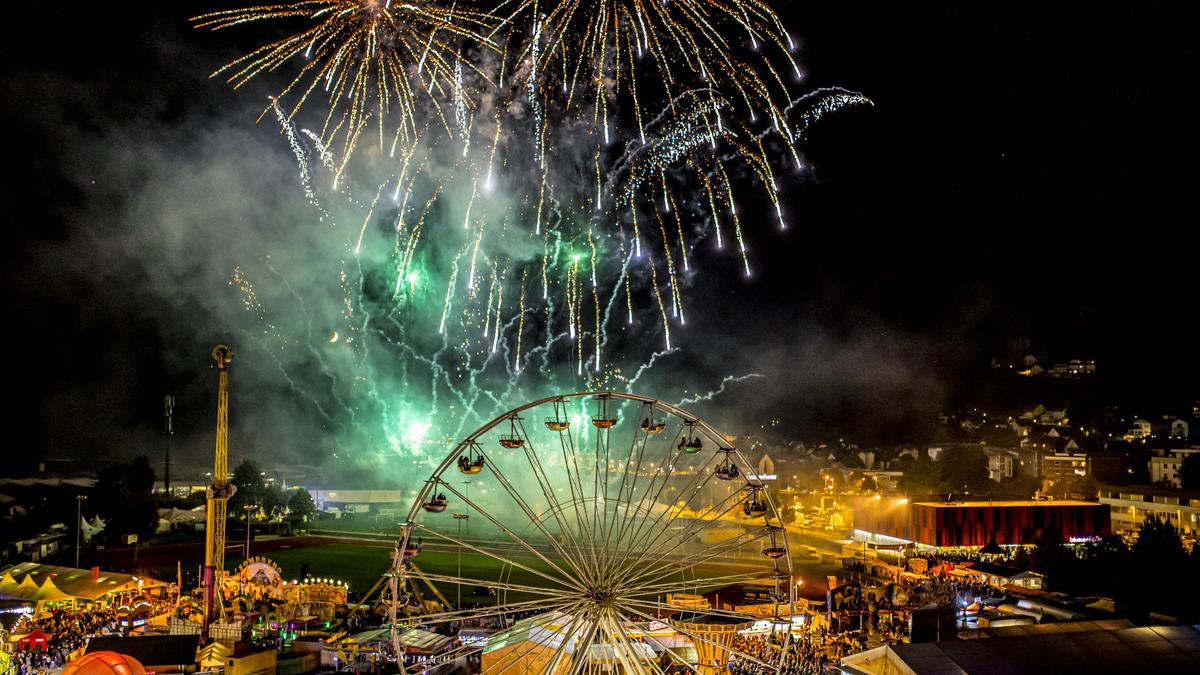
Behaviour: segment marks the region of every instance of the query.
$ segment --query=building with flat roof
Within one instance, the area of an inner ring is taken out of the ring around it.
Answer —
[[[1095,502],[1064,500],[1030,501],[910,501],[906,499],[885,498],[877,500],[864,500],[855,504],[854,529],[859,538],[878,541],[882,538],[911,542],[932,547],[981,547],[993,540],[1000,545],[1027,545],[1036,543],[1046,528],[1056,528],[1067,542],[1089,541],[1110,534],[1109,507]]]
[[[1098,490],[1100,503],[1110,509],[1110,519],[1113,530],[1118,533],[1129,534],[1136,532],[1147,517],[1152,515],[1171,523],[1182,535],[1192,537],[1200,536],[1200,492],[1167,489],[1148,486],[1113,486],[1101,485]]]
[[[1154,450],[1149,462],[1149,467],[1151,482],[1177,488],[1182,486],[1180,473],[1184,460],[1191,455],[1200,453],[1200,447],[1189,447],[1187,448],[1167,448]]]
[[[942,641],[930,643],[883,646],[840,659],[840,672],[847,675],[952,674],[1003,674],[1011,675],[1053,673],[1200,673],[1200,630],[1191,626],[1160,626],[1134,627],[1123,619],[1016,626],[980,631],[979,639]]]

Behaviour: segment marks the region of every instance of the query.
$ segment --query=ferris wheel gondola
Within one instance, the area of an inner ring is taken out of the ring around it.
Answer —
[[[473,443],[468,447],[466,452],[460,456],[457,462],[458,469],[462,474],[471,475],[475,475],[480,473],[485,465],[485,458],[480,447],[477,443]]]
[[[644,417],[640,426],[642,432],[649,435],[656,435],[665,430],[666,426],[665,421],[659,420],[655,414],[653,403],[649,408],[648,414]]]
[[[719,453],[723,454],[723,459],[713,471],[714,476],[718,479],[724,481],[731,481],[736,479],[742,474],[737,465],[729,455],[733,452],[733,448],[720,448]]]
[[[761,499],[759,494],[762,490],[761,486],[755,485],[747,485],[751,493],[742,504],[742,509],[745,516],[752,518],[762,517],[769,513],[769,508],[765,500]]]
[[[611,429],[617,422],[616,417],[611,414],[609,409],[610,396],[603,394],[597,396],[597,412],[592,418],[592,424],[596,427],[602,429]]]
[[[694,429],[696,422],[694,421],[685,422],[686,432],[680,436],[678,443],[678,449],[687,454],[697,454],[703,450],[704,445],[700,435],[696,434]]]
[[[509,417],[510,427],[510,432],[499,437],[498,443],[505,449],[519,449],[524,445],[525,441],[517,432],[517,422],[519,419],[515,414]]]
[[[769,535],[769,540],[763,544],[762,549],[763,555],[769,558],[774,559],[782,558],[788,554],[786,546],[781,537],[777,536],[778,533],[782,532],[782,528],[776,526],[768,525]]]
[[[448,500],[444,493],[439,493],[422,504],[422,507],[424,511],[432,513],[440,513],[445,511],[448,507]]]
[[[552,402],[553,410],[553,416],[545,418],[545,427],[551,431],[558,432],[566,431],[571,425],[566,413],[566,405],[565,401],[556,400]]]

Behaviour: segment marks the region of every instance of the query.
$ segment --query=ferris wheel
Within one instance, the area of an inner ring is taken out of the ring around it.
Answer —
[[[773,670],[787,652],[794,601],[791,559],[782,522],[765,485],[730,438],[686,410],[643,396],[619,392],[581,392],[541,399],[508,411],[461,440],[424,481],[402,527],[390,579],[392,633],[398,655],[404,653],[398,637],[410,628],[434,629],[445,624],[493,626],[486,645],[463,643],[445,658],[482,651],[485,672],[589,673],[594,672],[658,673],[682,669],[716,672],[730,656]],[[766,655],[740,653],[731,636],[764,616],[780,624],[781,647]],[[713,607],[704,594],[723,588],[752,588],[755,616]],[[651,649],[644,637],[656,627],[695,650]]]

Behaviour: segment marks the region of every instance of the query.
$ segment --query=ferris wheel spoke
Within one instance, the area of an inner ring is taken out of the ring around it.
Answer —
[[[631,521],[629,513],[634,497],[645,457],[645,451],[649,441],[650,433],[646,432],[642,434],[641,442],[639,447],[637,435],[639,428],[635,426],[634,431],[635,436],[631,445],[630,452],[623,468],[619,497],[624,501],[625,507],[623,516],[618,528],[615,546],[619,548],[628,530]],[[624,497],[625,485],[633,460],[633,450],[637,445],[637,460],[633,467],[633,480],[630,485],[628,498]],[[634,511],[636,517],[641,511],[644,501],[644,495]],[[649,405],[648,417],[652,419],[654,407]],[[680,429],[681,434],[683,426],[681,422]],[[614,521],[616,517],[616,510],[614,510]]]
[[[631,542],[628,549],[631,553],[645,542],[654,542],[656,533],[661,540],[661,535],[681,513],[677,511],[664,525],[661,518],[671,514],[673,503],[652,519],[648,518],[640,524],[631,537]],[[683,505],[687,506],[711,479],[714,473],[701,470],[707,467],[707,462],[698,468],[696,474],[685,486],[680,495],[688,494]],[[661,504],[661,495],[674,471],[674,467],[683,451],[682,446],[677,451],[659,488],[650,504]],[[647,491],[647,495],[653,486],[653,480]],[[704,478],[697,484],[702,474]]]
[[[525,500],[491,458],[481,451],[487,463],[503,488],[526,515],[531,523],[538,529],[567,565],[580,577],[586,577],[574,557],[564,550],[555,537],[545,528],[537,514],[532,511]],[[552,492],[548,493],[543,489],[543,494],[556,505],[559,505]],[[485,514],[486,518],[495,521],[490,514]],[[510,535],[517,539],[515,535]]]
[[[529,626],[539,626],[549,623],[555,619],[559,612],[568,613],[575,607],[570,603],[565,603],[559,611],[549,610],[532,621],[522,625],[513,625],[489,637],[489,643],[505,639],[511,635]],[[489,668],[489,672],[502,673],[518,663],[538,646],[536,642],[530,641],[523,652],[518,649],[503,657]],[[484,650],[484,645],[464,645],[451,652],[461,655]]]
[[[486,550],[449,535],[427,527],[415,522],[412,527],[449,542],[492,558],[502,563],[524,570],[561,586],[564,585],[582,592],[584,589],[574,582],[568,579],[557,578],[536,569],[516,562],[493,551]],[[545,560],[544,555],[536,551],[537,556]]]
[[[596,551],[595,533],[586,525],[591,518],[588,512],[586,494],[578,460],[578,454],[573,433],[559,433],[560,441],[564,454],[564,464],[573,493],[577,492],[575,514],[581,536],[587,538],[588,553],[591,559],[592,567],[598,575],[601,567]],[[571,472],[573,466],[574,474],[573,479]]]
[[[635,642],[622,627],[620,619],[608,613],[604,618],[607,632],[614,657],[622,664],[625,673],[636,673],[645,672],[644,663],[660,673],[662,672],[651,659],[644,659],[644,654],[635,652],[633,646]]]
[[[582,672],[586,668],[590,668],[590,659],[591,647],[595,643],[595,639],[598,629],[598,622],[593,619],[595,618],[590,616],[586,618],[590,624],[588,627],[584,637],[575,647],[574,652],[575,656],[572,660],[571,668],[569,672],[571,675]],[[582,659],[579,655],[583,655]]]
[[[643,595],[648,596],[700,588],[705,588],[717,585],[727,585],[744,581],[764,578],[764,572],[749,572],[743,573],[706,577],[695,577],[691,579],[681,579],[677,581],[664,581],[653,584],[639,584],[636,595]],[[683,574],[683,568],[675,572]]]
[[[612,623],[616,626],[617,629],[622,635],[626,644],[632,644],[634,641],[628,633],[625,628],[622,621],[622,617],[617,617],[612,619]],[[651,658],[647,662],[655,672],[661,675],[666,675],[663,669]],[[677,658],[674,654],[671,654],[669,650],[666,650],[670,657]]]
[[[729,551],[761,539],[769,535],[770,530],[764,529],[762,533],[742,541],[748,532],[721,543],[716,547],[691,554],[683,558],[672,561],[677,567],[689,567],[698,565],[723,555]],[[649,565],[650,571],[644,571],[626,580],[626,584],[656,581],[670,575],[675,571],[665,573],[659,572],[654,565]]]
[[[513,532],[498,519],[490,513],[482,509],[476,504],[449,484],[442,482],[446,489],[456,496],[461,499],[478,513],[511,538],[515,542],[540,559],[565,578],[570,578],[570,575],[538,549]],[[553,546],[558,543],[550,537]],[[531,520],[536,520],[536,517],[531,515]]]
[[[582,613],[576,613],[571,615],[571,620],[564,626],[563,637],[543,672],[552,674],[556,672],[566,654],[567,647],[574,641],[576,635],[582,627],[583,621]],[[575,608],[581,608],[582,604],[577,604]]]
[[[769,530],[752,537],[753,531],[745,532],[708,548],[678,557],[671,557],[673,550],[665,551],[653,560],[640,565],[641,571],[628,573],[622,577],[622,583],[643,583],[663,579],[683,568],[691,568],[758,540],[769,534]],[[659,572],[659,567],[664,564],[671,564],[676,568],[665,573]]]
[[[707,526],[736,506],[738,502],[734,502],[720,514],[711,520],[706,520],[702,517],[696,518],[692,525],[675,537],[668,537],[662,536],[679,517],[682,509],[675,512],[662,527],[655,531],[657,535],[646,540],[646,545],[634,556],[628,556],[620,573],[622,576],[632,573],[634,569],[643,564],[648,557],[656,556],[654,563],[661,562],[665,557],[686,543]],[[729,495],[716,506],[722,506],[733,497]],[[671,547],[664,550],[667,545]]]
[[[676,543],[666,550],[666,554],[672,553],[711,524],[722,519],[739,504],[744,500],[739,491],[728,495],[721,501],[706,508],[704,512],[698,514],[694,517],[691,525],[685,528],[682,534],[676,539]],[[663,546],[667,545],[672,539],[658,536],[647,549],[645,553],[647,555],[661,551]],[[682,508],[667,524],[663,531],[681,514]],[[720,509],[724,507],[718,514],[716,509]],[[726,502],[732,502],[727,507]]]
[[[604,489],[605,499],[604,523],[602,529],[604,548],[607,551],[613,547],[611,536],[617,524],[617,516],[624,498],[624,486],[628,471],[628,466],[637,442],[638,427],[632,424],[633,430],[629,451],[625,461],[622,465],[621,476],[616,495],[610,501],[610,475],[612,467],[611,446],[612,435],[611,431],[606,434],[605,451],[606,456]],[[611,513],[607,506],[609,501],[613,502]]]
[[[709,645],[773,670],[777,668],[778,664],[773,665],[765,662],[744,652],[702,636],[696,632],[685,628],[675,622],[670,622],[672,629],[686,636],[691,640]],[[625,606],[627,611],[651,621],[660,621],[662,620],[635,608]]]
[[[484,586],[496,589],[526,594],[561,598],[564,592],[570,589],[565,586],[554,588],[540,587],[517,584],[502,581],[472,578],[459,576],[437,574],[421,571],[420,576],[424,579],[435,582],[476,586]]]
[[[562,513],[563,506],[554,493],[554,489],[534,448],[532,439],[526,431],[521,421],[517,422],[526,441],[524,449],[527,461],[532,469],[541,491],[546,498],[550,510],[565,540],[569,541],[575,548],[576,556],[572,557],[557,542],[554,536],[550,534],[542,524],[540,516],[535,514],[511,483],[497,467],[493,467],[497,475],[503,481],[505,488],[519,504],[529,517],[531,521],[551,543],[581,578],[594,577],[593,570],[586,568],[586,560],[582,550],[566,522]]]
[[[627,600],[626,603],[640,607],[647,611],[652,611],[663,610],[671,612],[701,612],[722,617],[741,618],[747,614],[728,610],[716,609],[706,609],[698,610],[692,607],[688,607],[661,602],[638,600]]]
[[[404,626],[414,626],[438,624],[470,619],[481,618],[491,616],[502,616],[519,612],[534,610],[551,610],[569,605],[571,601],[559,597],[552,599],[542,599],[519,602],[485,608],[475,608],[402,618],[397,620],[397,625]]]
[[[585,494],[574,448],[573,435],[559,432],[559,442],[563,457],[563,466],[567,476],[568,487],[571,491],[573,501],[576,505],[573,511],[580,538],[588,538],[589,553],[594,553],[594,540],[589,529],[584,524],[588,517],[585,503]],[[592,560],[593,568],[598,570],[599,566],[593,555]]]

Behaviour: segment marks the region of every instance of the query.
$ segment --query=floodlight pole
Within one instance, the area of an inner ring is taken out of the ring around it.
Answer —
[[[81,535],[82,525],[81,506],[83,501],[89,498],[85,495],[76,495],[77,507],[76,532],[75,561],[75,567],[79,569],[80,561],[80,557]]]

